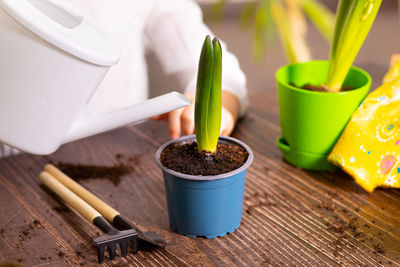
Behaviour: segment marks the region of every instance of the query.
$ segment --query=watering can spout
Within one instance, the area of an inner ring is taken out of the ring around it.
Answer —
[[[167,94],[147,100],[143,102],[127,108],[103,115],[94,115],[86,105],[73,124],[64,139],[63,143],[67,143],[114,129],[123,126],[150,118],[154,116],[174,110],[191,104],[191,102],[188,98],[181,94],[176,92],[172,92]]]

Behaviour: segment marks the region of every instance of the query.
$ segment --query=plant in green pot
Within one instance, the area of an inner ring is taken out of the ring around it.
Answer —
[[[239,227],[241,219],[246,171],[253,160],[253,154],[250,148],[242,142],[231,137],[219,136],[221,120],[221,93],[222,55],[219,41],[215,37],[212,41],[208,35],[204,42],[200,57],[197,82],[195,105],[195,135],[185,136],[168,142],[160,147],[156,154],[156,161],[163,173],[166,192],[170,226],[179,233],[192,237],[202,236],[209,238],[215,238],[232,232]]]
[[[282,136],[277,141],[278,145],[281,150],[286,161],[300,168],[312,170],[334,170],[334,166],[327,162],[326,158],[333,147],[351,116],[358,107],[369,91],[371,80],[370,75],[363,70],[352,65],[375,19],[382,0],[340,0],[337,10],[334,34],[329,61],[311,61],[304,63],[291,64],[284,66],[277,71],[276,76],[278,87],[278,93]]]
[[[258,0],[256,1],[247,1],[242,6],[240,18],[240,25],[244,28],[250,28],[252,35],[252,48],[253,56],[256,61],[262,60],[266,54],[265,46],[274,47],[273,42],[277,35],[281,42],[286,57],[288,61],[294,63],[308,61],[311,59],[311,52],[306,40],[306,36],[308,28],[307,18],[325,40],[326,39],[329,43],[333,38],[334,14],[325,6],[321,0]],[[224,12],[224,7],[231,2],[224,0],[217,0],[212,7],[209,18],[221,18]]]

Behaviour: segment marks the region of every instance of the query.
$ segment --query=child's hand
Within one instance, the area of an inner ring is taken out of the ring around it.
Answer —
[[[194,104],[191,105],[186,107],[153,117],[153,119],[158,120],[169,120],[169,132],[171,139],[176,139],[181,135],[181,131],[185,135],[194,134]],[[222,91],[222,103],[221,126],[221,135],[230,135],[233,130],[238,116],[239,108],[239,102],[236,96],[226,91]],[[190,94],[185,94],[190,100],[194,103],[194,95]]]

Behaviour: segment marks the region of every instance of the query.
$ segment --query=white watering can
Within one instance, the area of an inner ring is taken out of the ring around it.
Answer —
[[[36,154],[51,154],[62,144],[106,131],[182,107],[190,104],[189,100],[181,94],[173,92],[118,111],[103,115],[93,115],[86,105],[110,67],[120,59],[120,49],[113,40],[90,24],[75,10],[60,0],[0,0],[0,141],[26,152]]]

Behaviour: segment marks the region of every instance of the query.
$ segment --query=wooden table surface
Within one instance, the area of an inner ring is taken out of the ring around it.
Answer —
[[[134,172],[123,177],[118,186],[106,179],[94,179],[82,181],[83,185],[141,226],[159,233],[168,241],[168,250],[143,246],[137,255],[130,254],[127,258],[118,257],[113,261],[106,259],[102,266],[266,266],[270,265],[309,266],[339,265],[350,266],[400,266],[400,191],[391,189],[378,189],[372,194],[365,193],[348,175],[340,171],[334,173],[305,171],[292,167],[283,161],[275,142],[280,133],[276,95],[274,90],[251,96],[252,106],[245,118],[240,121],[233,136],[247,143],[254,151],[255,159],[247,174],[242,221],[240,228],[233,233],[221,238],[210,240],[203,238],[192,239],[173,232],[169,227],[162,174],[154,162],[154,155],[158,147],[168,140],[167,123],[150,121],[138,125],[127,127],[62,146],[56,153],[46,157],[23,154],[0,160],[0,259],[19,263],[25,266],[97,266],[96,253],[90,241],[101,232],[67,207],[41,186],[37,177],[44,166],[49,161],[109,166],[125,160],[134,167]]]

